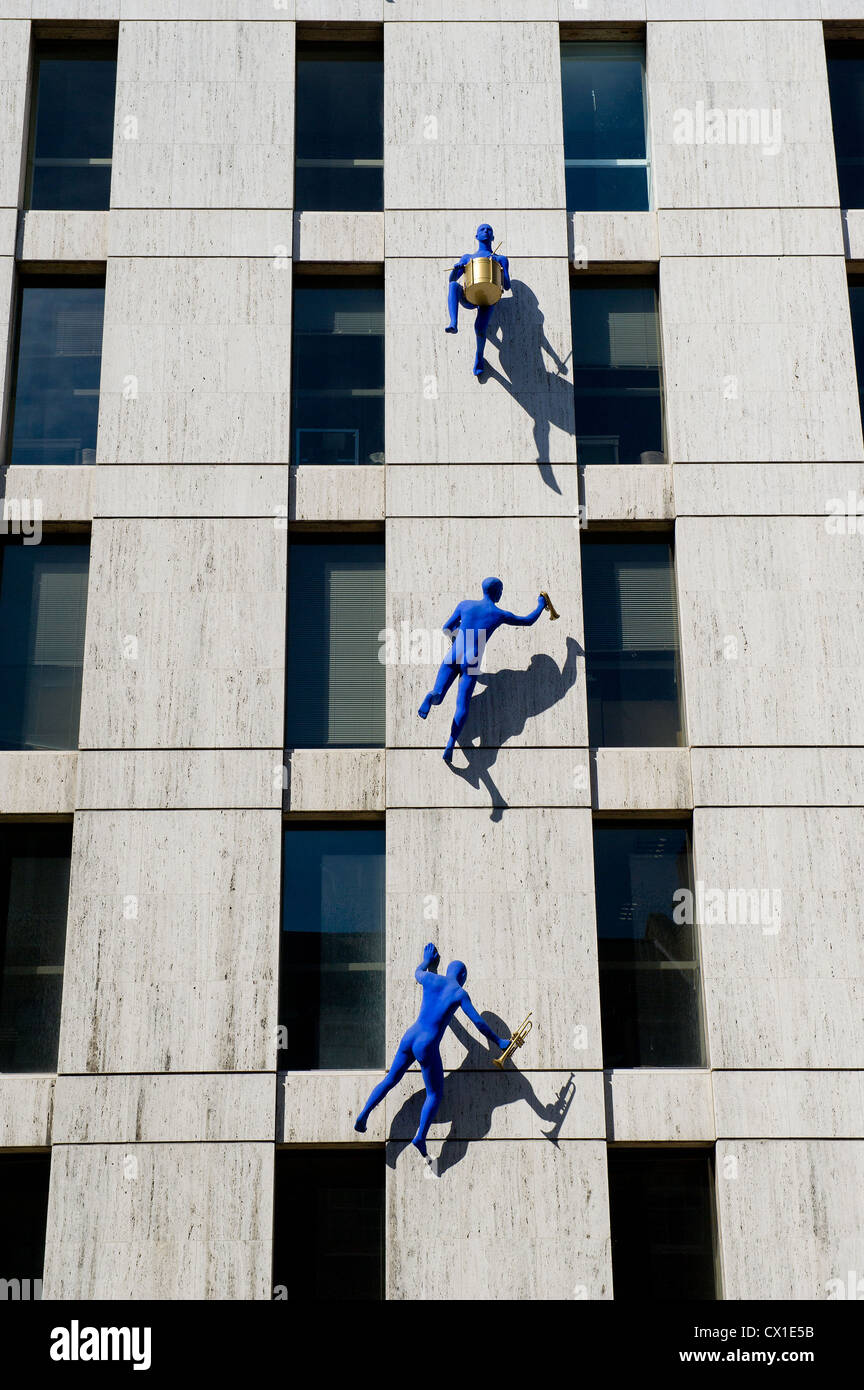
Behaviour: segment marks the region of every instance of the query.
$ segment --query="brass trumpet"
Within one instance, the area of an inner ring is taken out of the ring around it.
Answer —
[[[493,1058],[493,1064],[500,1069],[517,1048],[521,1048],[533,1026],[531,1015],[533,1011],[529,1011],[529,1014],[512,1036],[506,1049],[499,1058]]]
[[[545,591],[540,591],[542,597],[545,601],[546,608],[552,621],[556,620],[561,616],[554,607],[548,593]]]

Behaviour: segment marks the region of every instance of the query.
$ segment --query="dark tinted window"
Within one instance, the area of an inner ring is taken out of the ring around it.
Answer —
[[[608,1162],[614,1300],[644,1303],[650,1301],[712,1300],[718,1297],[715,1267],[715,1219],[713,1205],[713,1166],[711,1154],[700,1150],[674,1152],[667,1149],[616,1149],[609,1149]]]
[[[838,178],[840,206],[846,208],[864,208],[864,45],[853,43],[829,43],[827,47],[827,64]]]
[[[642,277],[579,276],[571,284],[571,303],[577,455],[580,464],[630,464],[657,462],[663,450],[663,420],[659,324],[656,287],[653,280]]]
[[[348,1151],[278,1151],[276,1159],[273,1283],[276,1299],[316,1301],[382,1300],[384,1296],[384,1154],[380,1148]]]
[[[380,210],[383,206],[383,56],[380,46],[346,43],[300,44],[297,51],[295,207],[299,210]]]
[[[704,1065],[697,938],[692,900],[679,891],[693,892],[689,830],[685,825],[659,822],[596,823],[594,830],[594,861],[604,1067],[695,1067]]]
[[[60,1023],[72,832],[70,825],[52,826],[35,824],[13,825],[0,823],[0,1072],[52,1072],[56,1070]]]
[[[41,1299],[41,1283],[43,1272],[50,1171],[50,1154],[10,1154],[0,1154],[0,1280],[5,1280],[5,1299]]]
[[[567,207],[571,210],[647,210],[650,202],[650,174],[646,142],[644,47],[636,43],[562,43],[562,88]]]
[[[859,400],[862,421],[864,421],[864,277],[850,277],[849,288],[851,316]]]
[[[294,463],[307,464],[363,464],[384,462],[384,291],[381,282],[372,277],[339,277],[298,280],[294,289],[293,378]]]
[[[116,45],[109,43],[87,43],[38,44],[36,51],[34,82],[34,116],[31,141],[28,207],[35,209],[79,210],[103,210],[109,208],[116,76]]]
[[[287,827],[284,836],[283,897],[280,969],[280,1022],[287,1030],[287,1047],[280,1054],[280,1066],[290,1070],[379,1068],[384,1066],[385,902],[385,834],[383,826],[350,823],[334,826]]]

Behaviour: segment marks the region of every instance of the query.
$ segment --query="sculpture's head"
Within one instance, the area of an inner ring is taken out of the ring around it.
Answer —
[[[500,579],[493,577],[488,577],[482,581],[482,590],[485,597],[496,603],[500,600],[503,592],[503,584]]]
[[[494,237],[494,233],[490,224],[485,223],[478,226],[476,233],[476,237],[479,243],[487,242],[491,243]]]
[[[460,961],[454,960],[449,963],[446,973],[447,977],[456,980],[460,987],[464,985],[467,978],[467,967]]]

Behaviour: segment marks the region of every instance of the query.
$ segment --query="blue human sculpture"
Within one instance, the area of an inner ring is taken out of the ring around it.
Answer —
[[[500,625],[532,626],[547,606],[545,595],[540,594],[536,609],[526,616],[518,616],[496,606],[503,592],[503,582],[493,576],[482,581],[483,599],[461,601],[443,626],[443,631],[455,634],[451,649],[442,662],[432,689],[425,697],[418,711],[419,716],[425,720],[432,705],[438,705],[455,679],[459,678],[455,712],[450,735],[443,756],[445,762],[451,763],[456,742],[461,733],[468,716],[470,701],[476,685],[486,641]]]
[[[488,326],[494,313],[495,305],[471,305],[458,281],[465,271],[466,264],[477,257],[491,257],[501,266],[503,290],[510,290],[509,263],[507,256],[495,255],[492,250],[494,232],[490,224],[481,224],[477,229],[476,236],[478,247],[477,251],[463,255],[453,266],[449,277],[448,306],[451,321],[444,331],[451,333],[458,333],[458,309],[476,309],[475,325],[476,349],[473,373],[478,376],[482,375],[485,366],[484,351]]]
[[[464,986],[467,976],[466,966],[459,960],[451,961],[443,977],[436,973],[440,958],[436,946],[430,942],[425,946],[421,963],[415,971],[415,978],[424,990],[419,1016],[403,1036],[387,1076],[373,1089],[354,1126],[358,1132],[365,1132],[368,1116],[390,1090],[397,1085],[414,1061],[419,1063],[426,1092],[417,1132],[411,1143],[426,1158],[426,1137],[442,1100],[444,1075],[440,1054],[440,1043],[451,1019],[460,1006],[484,1037],[504,1051],[511,1040],[498,1037],[475,1009]]]

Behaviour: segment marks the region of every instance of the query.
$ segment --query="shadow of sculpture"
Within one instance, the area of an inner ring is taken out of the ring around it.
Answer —
[[[497,348],[500,371],[487,364],[481,383],[490,378],[497,379],[517,403],[533,420],[533,433],[540,473],[548,487],[560,493],[550,461],[550,433],[552,425],[571,436],[575,434],[573,381],[567,375],[566,361],[561,360],[545,333],[543,312],[535,294],[525,282],[511,280],[512,295],[499,301],[487,340]],[[546,370],[544,352],[553,360],[555,371]]]
[[[489,1067],[490,1057],[499,1055],[496,1049],[488,1047],[469,1032],[454,1017],[448,1026],[467,1050],[462,1065],[445,1077],[444,1098],[435,1120],[436,1124],[449,1121],[450,1129],[444,1140],[436,1165],[438,1178],[465,1157],[470,1141],[484,1138],[491,1131],[493,1111],[502,1106],[524,1100],[541,1120],[553,1122],[553,1132],[540,1134],[556,1142],[564,1116],[560,1114],[560,1097],[548,1105],[540,1101],[526,1075],[509,1062],[501,1070]],[[410,1135],[416,1131],[425,1095],[422,1087],[404,1102],[392,1120],[389,1132]],[[387,1161],[390,1167],[395,1167],[398,1156],[411,1143],[410,1137],[389,1140]],[[494,1030],[505,1037],[510,1031],[502,1019],[490,1011],[484,1011],[482,1016]],[[454,1079],[462,1076],[462,1084]]]
[[[535,654],[525,670],[506,669],[492,674],[480,673],[477,687],[471,701],[469,715],[458,745],[468,761],[464,768],[450,764],[451,771],[464,779],[474,788],[485,786],[490,796],[493,821],[500,821],[508,804],[490,774],[501,748],[510,739],[522,733],[529,719],[542,713],[557,704],[575,684],[578,676],[578,658],[585,655],[583,649],[574,638],[568,636],[566,661],[560,671],[553,657],[547,654]]]

